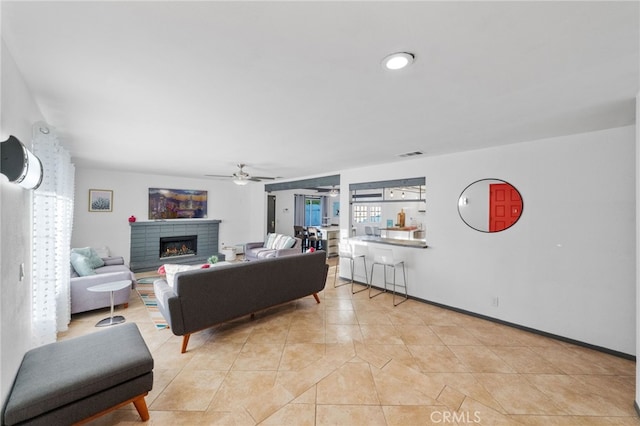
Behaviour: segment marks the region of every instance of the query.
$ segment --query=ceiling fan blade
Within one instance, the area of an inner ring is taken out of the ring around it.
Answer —
[[[257,182],[264,180],[273,180],[279,178],[277,177],[257,176],[253,176],[248,173],[244,170],[245,164],[241,163],[242,164],[237,164],[238,170],[234,173],[230,175],[226,175],[206,174],[205,176],[209,177],[220,178],[228,178],[236,180],[247,180]]]

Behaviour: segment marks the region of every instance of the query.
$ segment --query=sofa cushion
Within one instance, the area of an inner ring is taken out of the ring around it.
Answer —
[[[93,269],[104,266],[104,261],[93,248],[89,247],[83,248],[72,248],[70,253],[77,253],[88,258],[91,265]]]
[[[107,257],[102,257],[103,263],[104,261],[104,266],[125,265],[124,258],[120,256],[111,256]]]
[[[277,240],[274,245],[274,248],[279,250],[280,249],[284,249],[291,248],[293,247],[295,243],[295,239],[292,237],[284,235],[281,235]]]
[[[276,252],[274,249],[261,249],[263,250],[258,250],[253,253],[255,258],[261,259],[265,258],[274,257]]]
[[[79,276],[84,276],[95,275],[96,273],[89,258],[88,257],[76,252],[72,252],[70,256],[70,261],[73,268]]]
[[[282,249],[291,248],[295,245],[295,239],[289,236],[281,234],[272,233],[268,235],[263,246],[264,249],[274,250],[278,250]]]
[[[275,241],[279,234],[271,233],[272,234],[268,234],[263,247],[267,249],[273,249]]]

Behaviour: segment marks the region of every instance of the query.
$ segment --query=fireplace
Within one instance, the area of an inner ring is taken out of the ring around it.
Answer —
[[[180,256],[195,256],[197,253],[197,235],[191,235],[188,236],[160,237],[160,243],[159,258],[164,258]]]
[[[138,221],[129,223],[131,229],[130,244],[130,267],[133,272],[140,272],[157,270],[161,265],[169,263],[180,264],[204,264],[210,256],[217,255],[221,261],[224,257],[219,251],[219,232],[220,220],[202,219],[173,219],[166,221]],[[193,245],[192,250],[198,254],[167,257],[160,257],[160,237],[191,236],[197,236],[197,245]]]

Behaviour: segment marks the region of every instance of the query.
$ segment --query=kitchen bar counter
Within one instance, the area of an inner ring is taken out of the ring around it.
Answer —
[[[387,228],[381,228],[381,237],[390,239],[413,240],[424,240],[425,235],[424,231],[416,227],[389,227]]]
[[[425,240],[413,240],[393,238],[380,237],[372,236],[356,236],[350,238],[351,241],[369,243],[375,243],[398,246],[414,248],[427,248],[428,246]]]
[[[340,232],[339,226],[329,226],[327,227],[318,227],[317,229],[321,232],[322,236],[323,244],[328,257],[338,256],[338,244]]]

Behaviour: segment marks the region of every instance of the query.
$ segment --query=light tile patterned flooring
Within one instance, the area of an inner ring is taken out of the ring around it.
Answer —
[[[128,309],[116,309],[130,321],[137,323],[154,357],[154,388],[147,398],[152,425],[465,425],[640,425],[634,408],[635,366],[634,362],[412,300],[393,308],[389,293],[370,300],[366,291],[352,296],[349,285],[334,289],[332,266],[325,289],[321,294],[321,305],[309,297],[258,313],[254,318],[246,317],[192,335],[187,354],[180,354],[181,339],[167,330],[156,330],[135,290]],[[69,331],[61,335],[61,339],[96,331],[95,322],[109,314],[107,309],[73,316]],[[141,424],[131,404],[94,421],[92,425]]]

